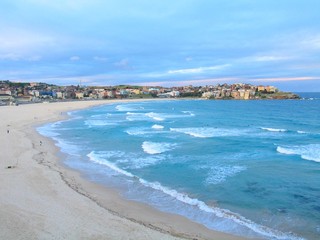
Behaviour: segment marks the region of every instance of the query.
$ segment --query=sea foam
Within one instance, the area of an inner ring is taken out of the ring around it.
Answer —
[[[129,121],[164,121],[165,119],[161,114],[152,112],[146,113],[131,112],[127,112],[126,115],[127,115],[126,119]]]
[[[145,152],[149,154],[158,154],[172,150],[177,146],[177,144],[171,143],[165,143],[153,142],[145,141],[144,143],[143,141],[142,147],[144,151]]]
[[[118,173],[123,169],[127,170],[131,169],[139,169],[153,165],[155,165],[165,160],[168,157],[165,155],[150,155],[146,156],[143,154],[132,153],[128,153],[120,151],[92,151],[87,155],[91,161],[104,165],[108,167],[112,164],[112,169]],[[124,174],[127,175],[129,174]]]
[[[152,129],[156,129],[159,130],[164,128],[164,126],[156,124],[152,126]]]
[[[126,113],[127,117],[126,115],[126,120],[131,121],[148,121],[150,120],[148,116],[147,116],[143,113],[138,113],[128,112]]]
[[[111,169],[117,173],[122,174],[128,177],[134,177],[134,175],[129,172],[126,171],[120,168],[114,164],[102,157],[98,154],[97,154],[93,151],[88,154],[87,155],[91,161],[96,163],[99,164],[106,166]]]
[[[146,113],[145,115],[152,119],[156,121],[163,121],[166,119],[162,116],[160,115],[162,114],[151,112],[150,113]]]
[[[287,147],[289,146],[284,147],[278,146],[277,149],[278,152],[283,154],[292,155],[300,155],[301,158],[307,160],[318,162],[320,162],[320,144],[312,144],[308,145],[293,146]]]
[[[261,127],[262,130],[273,132],[286,132],[287,130],[286,129],[282,129],[272,128]]]
[[[101,137],[101,141],[99,141],[98,149],[121,149],[119,152],[106,153],[105,157],[100,151],[91,152],[88,156],[92,165],[94,165],[93,170],[107,168],[111,172],[116,172],[123,175],[124,181],[128,180],[144,190],[152,196],[164,196],[164,198],[155,198],[155,207],[158,202],[160,207],[165,206],[172,205],[168,212],[175,212],[176,208],[184,215],[202,224],[208,224],[207,227],[213,228],[219,224],[218,229],[222,231],[225,230],[235,234],[240,233],[249,237],[241,226],[235,226],[236,224],[230,219],[237,218],[240,225],[253,229],[258,228],[257,232],[262,232],[269,231],[262,226],[258,225],[251,225],[251,222],[243,221],[241,216],[237,217],[237,214],[232,214],[206,204],[202,199],[217,199],[211,193],[203,192],[199,189],[194,190],[192,185],[181,183],[181,191],[176,186],[175,177],[173,180],[165,179],[167,168],[162,169],[161,167],[149,168],[144,171],[144,167],[157,164],[162,161],[161,166],[168,164],[171,168],[172,158],[176,162],[180,161],[192,168],[210,162],[207,169],[199,174],[199,179],[193,179],[199,186],[203,187],[203,191],[216,188],[218,186],[204,186],[207,184],[220,184],[227,189],[229,184],[229,177],[231,182],[239,179],[239,185],[242,180],[243,173],[239,174],[242,171],[246,171],[239,165],[246,164],[249,170],[251,162],[258,161],[266,156],[271,159],[273,155],[280,154],[275,151],[275,147],[263,147],[266,146],[271,146],[274,141],[271,137],[276,137],[278,152],[292,155],[285,158],[290,159],[298,159],[301,157],[319,159],[319,154],[307,154],[298,149],[288,145],[300,144],[318,143],[318,139],[313,132],[317,129],[317,124],[316,119],[311,120],[306,116],[305,121],[309,125],[299,124],[300,120],[304,122],[304,117],[293,119],[295,124],[291,125],[291,121],[282,122],[279,120],[279,125],[266,124],[263,119],[260,122],[260,106],[255,113],[256,117],[248,118],[252,113],[232,116],[223,122],[216,113],[216,111],[212,111],[212,116],[202,108],[195,108],[189,107],[198,115],[196,119],[191,118],[191,113],[179,111],[167,111],[163,107],[159,108],[154,104],[146,110],[133,107],[119,108],[126,111],[115,111],[114,105],[109,105],[108,108],[112,109],[112,113],[123,120],[127,117],[135,122],[126,121],[110,134],[97,135],[103,131],[82,131],[89,134],[97,139]],[[165,152],[161,154],[147,154],[142,150],[141,145],[145,141],[159,143],[163,142],[168,144],[172,141],[179,143],[179,151]],[[228,153],[224,155],[224,149],[219,149],[219,142],[222,144],[230,139],[207,139],[209,144],[213,143],[218,145],[209,145],[208,150],[213,150],[208,153],[203,147],[206,142],[205,138],[213,138],[222,136],[243,136],[240,147],[234,149],[230,148]],[[89,152],[96,149],[95,142],[90,143],[88,139],[84,140],[79,139],[80,153],[87,151],[85,155]],[[264,223],[279,229],[290,229],[287,231],[300,231],[295,228],[295,223],[288,227],[285,226],[288,222],[283,222],[284,227],[276,225],[276,221],[270,222],[269,214],[264,220]],[[86,113],[84,120],[98,120],[105,121],[110,120],[110,116],[103,114],[93,116]],[[130,130],[129,133],[133,136],[124,136],[122,147],[120,144],[113,148],[112,145],[114,138],[123,137],[123,131]],[[77,141],[71,131],[66,133],[63,132],[62,136],[71,141]],[[234,206],[237,210],[237,199],[228,199],[228,196],[220,201],[230,201],[230,206]],[[170,120],[179,115],[183,117],[177,121],[157,121],[152,117],[160,117],[161,119]],[[284,236],[278,237],[264,237],[268,239],[296,239],[289,234]],[[245,217],[261,220],[261,218],[248,214],[244,207],[243,213]],[[291,213],[290,205],[289,203],[286,212],[279,214],[279,218],[286,217],[289,212]],[[260,139],[256,139],[258,144],[250,144],[254,141],[253,136],[257,135],[262,138],[262,144],[260,144]],[[228,220],[215,218],[216,212],[217,215],[225,213]],[[61,143],[61,147],[66,151],[70,146],[69,142]],[[199,150],[199,158],[192,159],[193,150]],[[228,157],[231,153],[238,152],[243,155],[232,158]],[[273,200],[270,196],[270,205],[265,205],[267,209],[273,209]],[[53,130],[61,134],[62,126],[56,126]],[[318,163],[304,161],[307,166]],[[252,127],[236,129],[236,126],[250,126]],[[134,173],[149,181],[140,180]],[[291,134],[281,133],[281,130],[287,130]],[[75,126],[85,127],[77,121]],[[271,215],[272,219],[278,219],[278,215]],[[247,199],[251,200],[253,198],[248,194],[246,194]],[[272,235],[278,235],[277,232],[270,230]],[[302,130],[307,131],[308,135],[304,133],[296,130]],[[209,223],[211,220],[216,221],[216,225]],[[160,127],[154,126],[166,126],[162,131]],[[78,152],[76,143],[74,153]],[[183,109],[189,109],[187,103]],[[268,127],[276,127],[262,129],[261,126]],[[194,148],[190,149],[190,147],[194,141]],[[152,175],[153,171],[157,171],[157,175]],[[146,113],[154,112],[147,117]],[[184,172],[178,172],[177,175],[184,174]],[[151,174],[153,181],[159,182],[150,182]],[[276,167],[279,161],[274,161]],[[261,201],[261,205],[257,204],[258,207],[265,203]],[[282,204],[286,208],[286,201]],[[183,191],[188,191],[188,194],[184,194]],[[276,176],[281,181],[281,176]],[[176,109],[182,109],[179,105]],[[225,114],[225,106],[222,113]],[[227,165],[224,170],[223,164]],[[216,106],[214,102],[212,109]],[[72,126],[72,123],[65,126]],[[219,128],[214,128],[214,126],[219,126]],[[102,148],[104,144],[107,148]],[[220,156],[225,156],[221,160]],[[256,174],[260,174],[257,169]],[[247,171],[249,176],[251,171]],[[147,197],[145,202],[149,202]],[[177,166],[173,163],[172,167]],[[288,200],[290,201],[289,191]],[[241,188],[235,190],[241,191]],[[180,170],[184,171],[185,167]],[[84,139],[88,136],[84,135]],[[87,146],[85,142],[89,142]],[[315,147],[319,148],[319,144]],[[177,167],[174,171],[178,171]],[[146,187],[144,189],[141,184]],[[270,236],[267,232],[266,236]]]
[[[304,239],[297,237],[290,234],[283,233],[279,231],[257,224],[248,219],[247,219],[240,215],[232,212],[228,210],[216,207],[210,206],[198,199],[189,197],[187,194],[181,193],[173,189],[164,186],[158,182],[150,182],[138,177],[131,173],[118,167],[117,165],[105,159],[92,151],[87,155],[91,161],[105,166],[111,169],[115,172],[126,176],[130,178],[134,178],[136,180],[144,186],[162,192],[167,195],[178,201],[197,208],[201,211],[213,214],[217,217],[230,220],[240,225],[248,228],[259,234],[275,239],[283,240],[287,239],[300,240]]]
[[[37,131],[42,135],[49,137],[54,138],[60,135],[60,133],[55,132],[53,129],[53,127],[56,125],[50,124],[46,124],[48,125],[44,125],[37,128]]]
[[[307,132],[299,130],[298,129],[297,133],[302,134],[307,134]]]
[[[209,172],[208,176],[205,181],[206,184],[218,184],[224,182],[229,177],[235,176],[236,174],[246,170],[247,168],[244,166],[218,166],[214,167],[211,167]]]
[[[191,111],[181,111],[184,113],[189,115],[190,116],[195,116],[195,114]]]
[[[117,125],[117,123],[106,120],[86,120],[84,123],[90,128],[94,127],[98,127],[107,126]]]
[[[117,111],[123,112],[127,112],[138,111],[145,109],[142,106],[133,104],[126,104],[122,105],[118,105],[115,107]]]
[[[197,128],[170,128],[171,131],[174,132],[182,133],[193,136],[193,137],[202,138],[221,137],[235,136],[239,136],[244,134],[248,132],[244,130],[234,129],[215,128],[209,127],[199,127]]]
[[[154,120],[159,121],[163,121],[167,119],[172,119],[187,118],[195,116],[191,111],[183,111],[184,114],[168,113],[158,113],[152,112],[146,113],[146,115]]]
[[[129,135],[136,136],[147,136],[151,133],[152,133],[151,131],[147,131],[147,129],[143,127],[139,127],[141,128],[131,128],[124,131]]]
[[[68,141],[64,140],[60,138],[52,138],[56,141],[55,145],[60,148],[61,152],[65,153],[72,156],[81,157],[80,150],[81,152],[81,147],[75,144]]]
[[[126,129],[125,131],[128,135],[135,136],[150,137],[155,135],[156,134],[166,134],[167,132],[168,131],[163,131],[163,126],[159,125],[153,125],[156,127],[134,127]]]

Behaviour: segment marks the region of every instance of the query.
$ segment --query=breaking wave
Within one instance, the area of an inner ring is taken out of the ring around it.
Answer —
[[[202,138],[221,137],[235,136],[239,136],[244,134],[248,132],[244,130],[234,129],[212,128],[213,127],[200,127],[198,128],[170,128],[171,131],[174,132],[182,133],[193,136],[193,137]]]
[[[177,144],[171,143],[165,143],[153,142],[145,141],[144,143],[143,141],[142,147],[144,151],[145,152],[149,154],[158,154],[172,150],[177,146]]]
[[[117,173],[119,173],[129,177],[134,177],[134,175],[118,167],[114,164],[108,161],[104,158],[100,156],[93,151],[87,155],[91,161],[108,167]]]
[[[152,129],[158,129],[156,130],[164,129],[164,126],[156,124],[152,126]]]
[[[85,121],[85,125],[86,125],[90,128],[95,127],[108,126],[117,125],[117,123],[109,121],[110,120],[87,120]]]
[[[145,115],[152,119],[156,121],[163,121],[166,119],[162,116],[160,115],[162,114],[155,113],[153,112],[149,112],[151,113],[146,113]]]
[[[269,128],[261,127],[262,130],[273,132],[285,132],[288,130],[286,129],[281,129],[273,128]]]
[[[311,145],[307,145],[284,147],[278,146],[277,149],[278,152],[283,154],[292,155],[298,155],[303,159],[318,162],[320,162],[320,144],[309,144]]]
[[[169,196],[178,201],[188,205],[196,208],[201,211],[215,215],[217,217],[233,221],[233,222],[249,229],[261,235],[275,239],[282,240],[290,239],[295,240],[301,240],[303,239],[290,234],[285,233],[257,224],[246,218],[238,214],[232,212],[228,210],[216,207],[210,206],[198,199],[189,197],[187,194],[181,193],[173,189],[166,187],[162,185],[158,182],[150,182],[138,177],[131,173],[120,168],[114,164],[98,156],[93,152],[91,152],[87,155],[91,161],[101,164],[108,167],[114,171],[118,173],[134,179],[144,186],[163,193]]]
[[[118,105],[115,107],[117,111],[126,112],[136,111],[140,111],[144,109],[142,106],[135,104],[124,104],[122,105]]]

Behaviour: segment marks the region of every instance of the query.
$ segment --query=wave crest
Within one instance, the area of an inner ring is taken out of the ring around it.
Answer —
[[[283,129],[271,128],[261,127],[262,130],[273,132],[286,132],[287,130],[288,129]]]
[[[209,213],[213,214],[218,217],[230,220],[240,225],[248,228],[259,234],[276,239],[297,239],[303,239],[289,234],[283,233],[264,226],[257,224],[246,218],[238,214],[232,212],[228,210],[216,207],[210,206],[198,199],[189,197],[187,194],[181,193],[174,189],[169,188],[162,185],[158,182],[149,182],[133,174],[118,167],[117,165],[110,162],[96,154],[93,150],[87,155],[91,161],[104,165],[108,167],[117,173],[122,174],[128,177],[136,179],[139,183],[146,187],[148,187],[161,192],[179,201],[188,205],[196,207],[200,210]]]
[[[156,129],[159,130],[164,128],[164,126],[156,124],[152,126],[152,129]]]
[[[176,147],[177,144],[171,143],[167,143],[151,142],[145,141],[144,143],[143,141],[142,147],[144,151],[145,152],[149,154],[158,154],[172,150]]]
[[[193,137],[202,138],[221,137],[235,136],[239,136],[245,133],[246,133],[246,131],[237,129],[225,129],[221,128],[203,127],[197,127],[193,128],[170,128],[170,131],[175,132],[182,133],[193,136]]]
[[[292,155],[300,155],[301,158],[307,160],[318,162],[320,162],[320,144],[311,144],[309,145],[294,146],[288,147],[289,146],[285,147],[278,146],[277,149],[278,152],[283,154]]]

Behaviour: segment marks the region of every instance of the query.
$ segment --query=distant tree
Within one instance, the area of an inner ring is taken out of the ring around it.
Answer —
[[[180,96],[183,97],[201,97],[202,95],[202,93],[200,92],[183,92],[185,93],[181,93]]]

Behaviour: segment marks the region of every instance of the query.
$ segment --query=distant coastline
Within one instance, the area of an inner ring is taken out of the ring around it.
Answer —
[[[240,83],[234,84],[224,84],[200,86],[167,87],[155,86],[133,86],[129,85],[107,86],[82,86],[78,85],[64,86],[59,86],[45,83],[25,82],[0,81],[0,105],[14,105],[26,103],[53,102],[84,100],[120,99],[139,99],[162,98],[198,98],[214,100],[245,100],[300,99],[300,95],[290,92],[284,92],[273,86],[257,86],[249,84]]]

